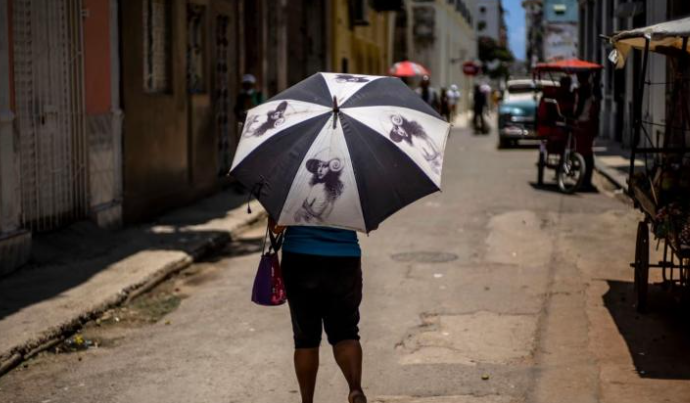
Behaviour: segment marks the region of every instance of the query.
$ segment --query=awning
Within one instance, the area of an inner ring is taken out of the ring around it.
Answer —
[[[534,72],[557,72],[576,73],[603,69],[602,65],[585,61],[578,59],[569,59],[560,61],[547,63],[540,63],[535,66]]]
[[[684,37],[690,37],[690,17],[682,19],[666,22],[646,27],[620,32],[609,39],[615,49],[608,58],[616,64],[616,68],[623,68],[628,55],[631,49],[637,49],[641,50],[645,49],[645,44],[647,37],[650,41],[650,51],[657,52],[662,52],[663,49],[671,49],[682,50]],[[690,47],[686,47],[685,51],[688,52]]]

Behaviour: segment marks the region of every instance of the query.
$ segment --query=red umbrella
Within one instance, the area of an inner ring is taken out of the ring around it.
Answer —
[[[549,71],[573,73],[604,69],[602,65],[585,61],[578,59],[570,59],[561,61],[546,63],[538,63],[534,70],[535,72],[545,72]]]
[[[423,66],[421,64],[409,61],[402,61],[394,64],[389,70],[389,74],[393,76],[400,77],[411,77],[425,75],[430,75],[430,72]]]

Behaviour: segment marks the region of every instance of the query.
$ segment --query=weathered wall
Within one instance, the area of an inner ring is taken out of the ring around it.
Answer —
[[[118,71],[111,71],[119,62],[117,49],[113,49],[113,35],[117,36],[117,3],[112,0],[84,0],[83,7],[86,12],[83,25],[84,35],[84,81],[85,103],[85,122],[89,153],[89,183],[91,216],[102,227],[119,227],[122,222],[121,194],[122,184],[122,176],[121,113],[118,105],[113,103],[119,99],[119,86],[113,86],[113,81],[119,82]]]
[[[20,201],[18,155],[13,127],[14,118],[13,63],[11,17],[12,13],[11,2],[7,0],[0,0],[0,275],[6,274],[22,265],[28,260],[31,247],[31,233],[20,229]]]
[[[474,1],[465,1],[466,6],[474,17],[472,21],[465,18],[455,5],[442,0],[436,2],[408,5],[408,28],[412,39],[410,53],[411,60],[421,63],[430,70],[432,86],[438,88],[447,88],[453,84],[457,84],[461,92],[460,109],[466,109],[469,105],[474,79],[463,74],[462,69],[462,64],[467,61],[472,61],[476,59],[477,45],[474,25],[479,17],[476,17],[478,6]]]
[[[280,23],[284,17],[269,13],[263,2],[244,0],[214,0],[168,1],[171,7],[170,24],[170,81],[168,90],[153,93],[144,89],[144,0],[132,0],[122,4],[122,22],[128,26],[122,31],[123,101],[125,116],[124,130],[125,220],[134,221],[152,217],[167,209],[183,205],[212,193],[229,180],[226,176],[237,142],[237,124],[233,112],[241,75],[249,72],[257,77],[258,85],[268,96],[285,87],[285,72],[275,53],[268,53],[285,43],[282,28],[266,24],[271,18]],[[189,12],[200,16],[197,32],[190,24]],[[190,85],[190,66],[196,66],[193,75],[200,78]],[[194,37],[194,45],[188,49],[188,39]],[[190,11],[188,4],[200,7]],[[191,48],[199,50],[189,57]]]
[[[392,36],[390,25],[394,23],[392,12],[377,12],[369,7],[367,14],[368,26],[351,26],[350,13],[347,0],[333,0],[331,4],[332,38],[331,49],[331,62],[334,71],[347,71],[351,73],[381,75],[385,75],[392,62],[392,48],[391,44]]]
[[[129,221],[142,219],[177,205],[187,202],[191,199],[189,178],[188,101],[186,89],[185,27],[186,2],[171,2],[171,24],[172,30],[170,63],[171,73],[170,89],[165,93],[144,93],[144,79],[143,0],[129,0],[121,3],[123,102],[125,114],[124,127],[124,218]]]

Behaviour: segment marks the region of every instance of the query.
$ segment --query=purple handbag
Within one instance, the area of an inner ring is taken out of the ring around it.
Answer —
[[[278,254],[277,253],[282,245],[283,233],[276,238],[267,227],[267,234],[264,239],[261,258],[254,282],[252,293],[252,301],[258,305],[271,306],[277,306],[286,303],[286,294]],[[266,251],[266,238],[270,239],[270,246]]]

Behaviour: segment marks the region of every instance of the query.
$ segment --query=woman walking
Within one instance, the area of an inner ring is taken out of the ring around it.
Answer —
[[[319,349],[324,329],[336,361],[349,386],[348,403],[367,403],[362,386],[362,348],[359,342],[359,308],[362,298],[361,250],[355,231],[370,233],[395,212],[424,196],[440,190],[443,154],[450,127],[424,99],[424,87],[431,97],[432,92],[427,79],[418,96],[397,78],[333,73],[317,73],[250,111],[252,127],[266,127],[260,134],[245,129],[235,154],[231,175],[249,189],[266,210],[279,224],[269,222],[271,232],[285,234],[283,242],[282,278],[290,311],[294,336],[294,364],[303,403],[313,403],[319,360]],[[263,255],[261,260],[273,264],[275,255]],[[271,284],[281,284],[272,271]]]
[[[319,350],[323,328],[332,347],[334,357],[349,386],[348,403],[367,403],[366,398],[361,386],[362,368],[362,350],[359,340],[359,308],[362,298],[361,251],[355,231],[321,227],[291,226],[286,229],[277,225],[270,219],[269,224],[274,233],[285,232],[282,262],[283,275],[291,317],[295,345],[294,364],[303,403],[313,403],[317,373],[319,365]]]

